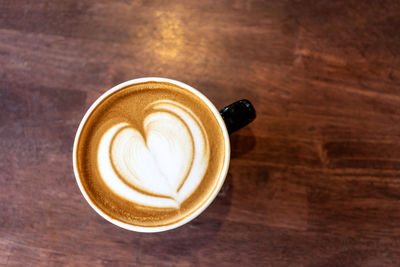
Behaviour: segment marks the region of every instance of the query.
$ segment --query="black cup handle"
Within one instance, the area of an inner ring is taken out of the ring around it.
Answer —
[[[256,118],[256,112],[253,106],[249,100],[244,99],[233,103],[224,108],[219,111],[226,125],[229,134],[234,132],[245,126],[251,122]]]

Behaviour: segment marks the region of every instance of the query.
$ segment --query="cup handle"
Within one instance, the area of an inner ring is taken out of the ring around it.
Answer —
[[[229,134],[234,132],[245,126],[251,122],[256,118],[256,112],[253,106],[249,100],[243,99],[229,105],[219,111],[224,121]]]

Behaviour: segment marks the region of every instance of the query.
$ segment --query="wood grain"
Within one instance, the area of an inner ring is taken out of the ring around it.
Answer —
[[[1,0],[0,8],[0,266],[23,266],[256,266],[399,266],[400,256],[400,1],[324,1],[320,0],[244,1],[126,1],[85,0],[55,1]],[[85,111],[99,95],[116,84],[134,78],[148,76],[169,77],[189,84],[205,93],[219,109],[241,98],[251,99],[259,115],[251,125],[232,135],[232,158],[228,179],[216,200],[202,215],[187,225],[172,231],[156,234],[143,234],[125,231],[106,222],[91,209],[79,192],[72,170],[71,151],[76,129]]]

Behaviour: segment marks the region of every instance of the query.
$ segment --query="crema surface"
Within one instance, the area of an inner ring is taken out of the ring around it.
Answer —
[[[147,82],[128,86],[115,92],[103,99],[86,120],[77,143],[76,156],[76,165],[82,185],[92,202],[110,217],[132,225],[152,227],[172,224],[184,219],[202,206],[217,189],[216,186],[220,180],[225,178],[221,174],[225,160],[225,142],[222,130],[213,112],[200,98],[190,91],[174,84],[163,82]]]

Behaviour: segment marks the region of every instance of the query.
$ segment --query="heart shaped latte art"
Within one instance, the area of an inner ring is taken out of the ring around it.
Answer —
[[[105,132],[100,142],[98,152],[98,167],[101,177],[109,188],[118,195],[132,202],[142,205],[156,207],[168,207],[179,208],[180,204],[190,196],[201,182],[208,166],[210,153],[209,144],[205,130],[199,119],[187,108],[176,102],[168,100],[162,100],[151,103],[146,109],[150,111],[143,121],[144,135],[127,123],[123,122],[115,125]]]

